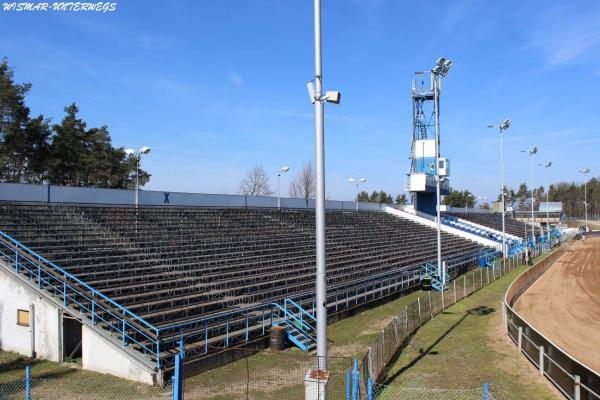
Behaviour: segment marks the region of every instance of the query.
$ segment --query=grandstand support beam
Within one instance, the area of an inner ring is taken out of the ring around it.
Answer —
[[[318,369],[327,370],[327,320],[325,239],[325,185],[324,162],[324,100],[322,96],[322,70],[321,47],[321,0],[314,0],[314,44],[315,66],[315,79],[314,83],[315,93],[314,109],[315,115],[315,153],[316,175],[316,202],[315,207],[316,229],[316,279],[317,349]]]

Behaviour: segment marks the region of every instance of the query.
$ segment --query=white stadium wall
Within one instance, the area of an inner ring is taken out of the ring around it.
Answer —
[[[111,205],[135,205],[135,190],[87,188],[46,185],[22,184],[0,183],[0,201],[44,202],[49,203],[75,203]],[[278,204],[277,197],[213,194],[191,193],[139,190],[139,204],[145,206],[184,206],[207,207],[235,207],[276,208]],[[310,209],[316,208],[314,199],[307,200],[281,197],[281,208]],[[354,210],[357,202],[351,201],[326,200],[326,209]],[[359,210],[382,210],[385,205],[377,203],[359,203]]]
[[[56,362],[63,362],[63,311],[57,304],[43,296],[33,288],[16,276],[11,267],[0,261],[0,350],[15,352],[29,357],[34,355],[38,358]],[[156,383],[159,379],[153,369],[143,364],[125,352],[116,344],[95,331],[84,323],[81,327],[81,339],[82,365],[84,369],[102,373],[106,373],[123,378],[143,383],[150,384]],[[29,326],[22,326],[17,323],[17,310],[29,310]]]
[[[57,362],[61,361],[60,346],[60,326],[61,322],[58,308],[41,297],[32,289],[27,287],[9,272],[0,266],[0,349],[4,351],[11,351],[28,356],[35,355],[39,358]],[[29,326],[17,325],[17,310],[29,310]]]

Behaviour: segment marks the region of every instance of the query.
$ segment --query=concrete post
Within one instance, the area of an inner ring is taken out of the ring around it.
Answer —
[[[304,379],[305,393],[304,400],[327,400],[327,387],[329,379],[329,371],[322,370],[318,369],[309,369],[306,374]]]
[[[407,306],[405,306],[404,314],[405,324],[405,328],[406,336],[407,338],[409,334],[408,331],[408,317]]]
[[[480,288],[483,287],[483,275],[481,267],[480,270]]]
[[[421,325],[421,304],[420,297],[417,298],[418,310],[418,314],[419,324],[419,328]]]
[[[453,285],[454,299],[454,303],[455,305],[457,301],[456,286],[456,282],[457,281],[453,280]]]
[[[574,400],[580,400],[581,394],[580,395],[581,387],[580,376],[578,375],[574,375]]]
[[[518,330],[518,346],[517,346],[519,354],[522,350],[522,327],[519,327]]]
[[[428,298],[430,313],[430,319],[434,318],[433,317],[432,305],[431,300],[431,291],[429,291],[428,294]]]
[[[541,344],[539,347],[539,370],[540,376],[543,376],[544,374],[544,348]]]

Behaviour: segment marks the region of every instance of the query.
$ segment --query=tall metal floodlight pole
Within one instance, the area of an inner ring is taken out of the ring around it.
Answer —
[[[441,246],[441,213],[440,209],[441,197],[440,193],[441,189],[440,162],[440,134],[439,111],[439,100],[441,81],[447,75],[452,64],[451,60],[443,58],[439,58],[436,62],[436,66],[431,71],[431,77],[434,94],[435,135],[435,143],[436,165],[435,171],[436,175],[436,210],[437,232],[437,269],[438,275],[442,280],[442,292],[445,282],[445,272],[443,268]]]
[[[277,177],[278,181],[277,180],[278,186],[278,209],[282,208],[281,207],[281,202],[280,183],[280,178],[282,173],[286,173],[288,172],[290,168],[287,166],[283,166],[278,173]]]
[[[353,183],[353,184],[356,183],[356,211],[360,210],[359,209],[359,201],[358,197],[359,193],[359,184],[362,183],[366,182],[366,178],[362,177],[357,180],[354,178],[348,178],[348,182]]]
[[[530,175],[531,197],[531,209],[532,239],[534,246],[535,244],[535,237],[534,214],[534,198],[533,175],[533,156],[537,153],[539,149],[537,146],[533,146],[529,151],[530,159]]]
[[[136,159],[136,175],[135,198],[135,207],[138,208],[139,204],[139,174],[141,159],[142,155],[148,154],[151,150],[151,147],[144,146],[137,152],[130,148],[126,149],[125,152],[128,155],[135,155]]]
[[[547,238],[549,242],[550,240],[550,231],[549,210],[549,193],[548,172],[548,168],[552,167],[552,162],[550,161],[544,164],[539,164],[540,166],[544,165],[544,169],[546,188],[546,222]]]
[[[587,208],[588,210],[587,201],[587,179],[586,175],[590,173],[592,171],[588,168],[578,171],[584,175],[584,197],[585,217],[585,226],[586,234],[588,231],[588,215]]]
[[[339,104],[341,96],[338,91],[327,91],[323,96],[322,80],[321,31],[321,0],[314,0],[314,41],[315,75],[314,80],[307,83],[309,95],[314,106],[315,118],[315,149],[316,171],[316,203],[315,208],[316,224],[316,301],[317,323],[317,349],[318,369],[327,370],[327,307],[326,284],[325,231],[325,184],[324,161],[324,102]]]
[[[505,215],[506,211],[505,204],[504,170],[503,161],[503,132],[510,127],[511,120],[505,119],[502,124],[498,125],[489,125],[488,128],[493,128],[498,127],[500,131],[500,155],[501,177],[501,196],[502,218],[502,248],[503,258],[507,258],[506,232],[505,227]]]

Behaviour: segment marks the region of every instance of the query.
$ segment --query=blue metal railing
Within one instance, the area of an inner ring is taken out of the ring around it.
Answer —
[[[36,281],[38,289],[51,291],[63,299],[63,306],[77,309],[84,315],[88,313],[93,325],[101,324],[111,332],[121,336],[121,344],[123,348],[130,344],[138,346],[146,353],[156,357],[156,367],[160,369],[160,347],[159,330],[150,323],[79,279],[0,230],[0,253],[5,259],[14,264],[15,271],[19,277],[23,279],[27,276],[31,281]]]

